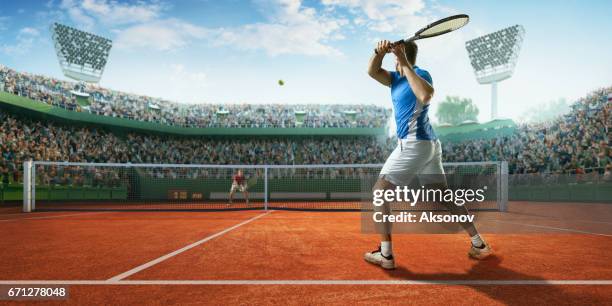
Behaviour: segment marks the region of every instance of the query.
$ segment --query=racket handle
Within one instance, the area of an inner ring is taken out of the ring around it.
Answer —
[[[403,43],[406,41],[403,39],[401,40],[396,41],[392,43],[391,42],[391,47],[393,47],[401,43]],[[375,47],[374,51],[376,55],[377,53],[378,55],[378,52]],[[386,52],[389,53],[392,51],[390,50],[388,51]]]

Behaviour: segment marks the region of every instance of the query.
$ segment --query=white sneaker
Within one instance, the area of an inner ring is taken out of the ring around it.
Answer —
[[[381,266],[384,269],[395,269],[395,264],[394,259],[392,254],[388,256],[384,256],[382,253],[379,245],[378,249],[371,252],[368,252],[364,254],[364,259],[368,262]]]
[[[480,260],[485,258],[493,254],[493,251],[489,244],[484,241],[483,242],[483,246],[479,248],[474,246],[473,243],[471,246],[469,251],[468,252],[468,256],[474,259],[476,259]]]

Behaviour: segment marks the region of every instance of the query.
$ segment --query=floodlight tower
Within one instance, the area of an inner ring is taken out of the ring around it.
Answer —
[[[466,46],[471,64],[478,82],[481,84],[491,84],[491,119],[498,119],[497,102],[497,83],[511,77],[517,62],[519,53],[523,40],[525,31],[522,25],[515,25],[486,35],[467,41]]]
[[[98,83],[103,73],[112,45],[112,41],[94,34],[86,32],[64,25],[54,22],[51,26],[52,37],[54,44],[57,57],[60,65],[65,76],[81,82]],[[88,96],[88,94],[76,90],[73,94]]]

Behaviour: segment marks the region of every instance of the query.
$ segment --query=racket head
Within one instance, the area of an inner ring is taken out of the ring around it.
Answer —
[[[257,184],[258,180],[258,175],[256,174],[248,179],[246,184],[247,188],[250,188]]]
[[[436,21],[417,31],[413,36],[409,38],[396,41],[392,43],[392,47],[402,43],[408,41],[413,41],[421,39],[433,37],[445,34],[456,30],[466,25],[469,21],[469,16],[466,14],[458,14],[456,15],[450,16]],[[391,52],[390,50],[387,52]]]
[[[445,34],[456,30],[466,25],[469,21],[469,16],[465,14],[458,14],[441,19],[430,24],[416,32],[412,38],[406,40],[416,40],[420,39],[433,37]]]

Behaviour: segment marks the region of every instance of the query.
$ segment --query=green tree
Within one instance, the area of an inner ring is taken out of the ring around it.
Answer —
[[[436,116],[439,124],[447,124],[456,125],[467,120],[477,121],[477,117],[479,113],[479,110],[477,106],[473,104],[472,100],[468,98],[462,98],[455,96],[448,96],[439,104],[436,112]]]

